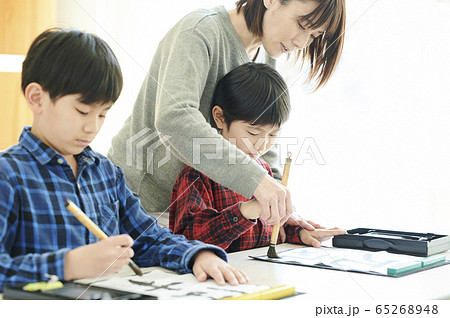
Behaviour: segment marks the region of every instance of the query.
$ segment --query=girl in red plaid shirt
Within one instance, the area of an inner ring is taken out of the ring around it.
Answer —
[[[267,64],[248,63],[237,67],[224,76],[218,83],[213,99],[211,112],[212,118],[211,123],[220,133],[216,140],[194,141],[194,161],[220,159],[220,154],[212,154],[205,158],[195,158],[196,148],[202,143],[219,143],[227,141],[236,146],[233,150],[245,152],[248,162],[253,159],[272,176],[271,168],[260,156],[267,152],[274,144],[282,126],[289,116],[290,106],[288,90],[285,82],[278,72]],[[272,225],[261,218],[261,207],[255,199],[249,199],[212,180],[198,170],[186,165],[179,175],[172,192],[169,221],[169,227],[176,234],[181,234],[192,240],[197,240],[216,245],[230,252],[265,246],[269,245],[272,229]],[[280,231],[279,242],[285,242],[311,245],[320,248],[320,242],[335,235],[344,234],[345,230],[337,228],[327,229],[315,223],[293,216],[288,216],[282,220],[283,225]],[[244,182],[260,182],[260,180],[240,180]]]

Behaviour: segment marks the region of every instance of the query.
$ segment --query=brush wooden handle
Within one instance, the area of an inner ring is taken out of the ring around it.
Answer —
[[[66,207],[82,224],[98,238],[101,240],[108,238],[107,234],[102,231],[81,209],[70,200],[66,199],[64,203]],[[129,264],[128,264],[137,275],[142,276],[142,272],[138,265],[135,264],[132,259],[129,259]]]
[[[77,206],[70,200],[67,199],[65,202],[66,207],[82,224],[98,238],[101,240],[108,238],[108,237],[90,218]]]
[[[285,166],[284,167],[283,174],[281,182],[282,185],[286,187],[288,182],[289,175],[291,162],[293,160],[290,158],[286,158]],[[278,238],[280,226],[281,225],[279,221],[278,223],[273,226],[272,230],[272,234],[270,242],[270,244],[276,244]]]

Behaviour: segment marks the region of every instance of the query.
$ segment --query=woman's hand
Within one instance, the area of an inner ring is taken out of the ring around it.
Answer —
[[[267,174],[258,185],[254,192],[254,196],[261,206],[261,218],[271,225],[281,222],[283,224],[289,217],[293,211],[290,191]]]

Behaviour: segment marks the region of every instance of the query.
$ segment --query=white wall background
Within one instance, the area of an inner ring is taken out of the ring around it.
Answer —
[[[312,136],[326,163],[320,165],[311,154],[303,163],[292,166],[289,186],[293,192],[295,206],[304,215],[327,226],[364,227],[432,232],[450,234],[450,104],[449,100],[450,48],[450,0],[347,0],[347,28],[343,56],[338,69],[328,84],[317,92],[309,93],[301,78],[280,58],[279,69],[290,85],[293,112],[283,131],[283,137],[297,137],[299,144],[288,148],[297,158],[304,139]],[[235,1],[223,0],[173,0],[159,1],[137,0],[60,0],[58,26],[75,27],[97,33],[111,45],[122,66],[125,82],[123,93],[108,115],[104,126],[92,147],[105,154],[113,137],[131,112],[134,102],[159,41],[173,24],[193,9],[224,4],[230,9]]]

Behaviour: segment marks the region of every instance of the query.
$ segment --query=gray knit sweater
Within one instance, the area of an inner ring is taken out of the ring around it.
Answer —
[[[227,11],[223,6],[211,9],[203,9],[192,12],[179,21],[167,34],[160,43],[154,57],[148,74],[141,88],[132,113],[118,134],[113,138],[108,157],[125,172],[127,185],[140,196],[143,206],[148,213],[156,217],[162,226],[167,226],[168,214],[172,189],[179,173],[185,164],[192,166],[213,180],[249,198],[253,195],[255,188],[268,172],[223,138],[210,124],[210,108],[215,87],[218,80],[232,69],[250,60],[232,24]],[[273,167],[275,177],[280,178],[280,170],[276,153],[272,151],[263,157]],[[257,61],[275,65],[275,61],[262,50]]]

